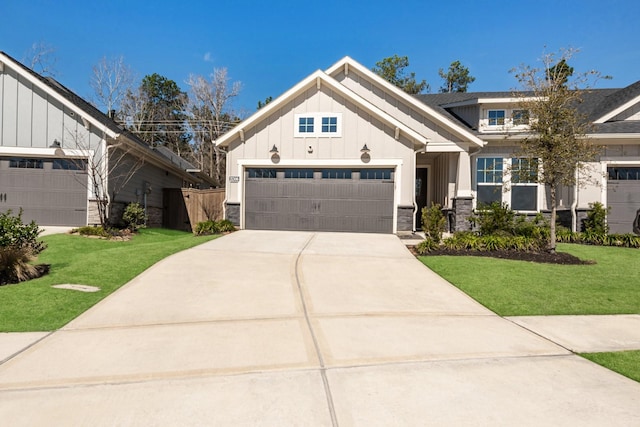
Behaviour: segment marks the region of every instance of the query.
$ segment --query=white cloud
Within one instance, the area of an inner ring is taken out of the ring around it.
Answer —
[[[211,53],[210,52],[206,52],[204,55],[203,60],[206,62],[213,62],[213,58]]]

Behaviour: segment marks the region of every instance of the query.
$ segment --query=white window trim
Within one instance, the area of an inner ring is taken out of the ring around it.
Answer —
[[[482,109],[482,116],[479,122],[479,127],[481,132],[502,132],[507,130],[512,131],[525,131],[529,129],[532,118],[529,115],[529,124],[514,125],[513,120],[513,115],[515,111],[526,111],[526,109],[516,107],[514,108],[490,108]],[[504,124],[502,125],[489,125],[489,111],[505,111]]]
[[[342,113],[320,112],[313,112],[309,113],[300,113],[294,115],[294,137],[299,138],[318,137],[329,138],[342,137]],[[299,132],[299,118],[314,118],[314,132]],[[322,132],[322,118],[333,117],[337,118],[336,128],[336,132]]]
[[[488,154],[483,156],[479,156],[476,158],[502,158],[503,164],[503,180],[501,184],[483,183],[477,183],[477,161],[473,162],[473,175],[475,183],[475,189],[473,190],[474,202],[474,209],[477,209],[478,198],[477,191],[478,185],[489,186],[493,185],[502,187],[502,195],[501,199],[502,203],[506,203],[511,209],[511,188],[514,186],[537,186],[536,199],[536,210],[516,210],[517,213],[536,213],[540,212],[543,205],[544,191],[543,192],[544,187],[540,182],[532,183],[519,183],[515,184],[511,182],[511,175],[512,157],[507,157],[499,155],[494,155]],[[540,160],[537,165],[539,169],[543,166]]]

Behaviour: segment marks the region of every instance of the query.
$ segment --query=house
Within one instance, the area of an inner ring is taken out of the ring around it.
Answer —
[[[146,208],[149,226],[160,226],[163,222],[163,189],[208,185],[205,178],[189,164],[169,153],[161,147],[151,147],[54,79],[37,74],[5,53],[0,52],[0,212],[11,210],[16,213],[23,208],[23,221],[35,220],[39,225],[79,226],[100,223],[97,200],[104,196],[106,211],[112,221],[117,221],[127,203],[138,202]]]
[[[507,184],[505,170],[525,170],[533,166],[512,156],[518,141],[527,130],[529,114],[518,107],[520,100],[505,92],[437,94],[410,96],[349,57],[345,57],[325,71],[316,71],[217,140],[215,144],[228,150],[225,216],[241,228],[256,229],[342,231],[392,233],[411,232],[421,228],[420,210],[436,202],[445,208],[451,231],[468,229],[470,215],[479,202],[504,201],[517,211],[528,214],[549,210],[547,190],[535,181]],[[640,86],[639,82],[626,88],[595,90],[588,93],[582,107],[596,126],[590,138],[604,147],[601,157],[591,165],[593,172],[586,187],[562,189],[558,208],[564,220],[576,230],[592,202],[598,201],[612,208],[608,220],[612,232],[629,232],[640,208]]]

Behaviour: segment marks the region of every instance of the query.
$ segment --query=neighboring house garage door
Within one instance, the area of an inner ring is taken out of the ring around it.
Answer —
[[[0,157],[0,211],[4,212],[10,209],[17,214],[22,207],[23,211],[23,222],[36,221],[39,225],[74,226],[87,225],[87,181],[86,162],[79,160],[26,158],[22,157]]]
[[[393,233],[394,186],[392,169],[262,169],[252,168],[245,171],[245,228],[251,229],[325,231]]]
[[[634,221],[636,225],[636,234],[640,234],[637,229],[639,220],[640,210],[640,167],[621,167],[608,167],[607,205],[611,208],[607,220],[610,229],[610,233],[619,233],[621,234],[634,232]]]

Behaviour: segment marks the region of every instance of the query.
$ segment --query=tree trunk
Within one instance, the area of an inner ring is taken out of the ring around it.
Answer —
[[[557,213],[556,208],[556,185],[552,185],[550,188],[551,217],[550,222],[549,253],[555,253],[556,249],[556,217]]]

